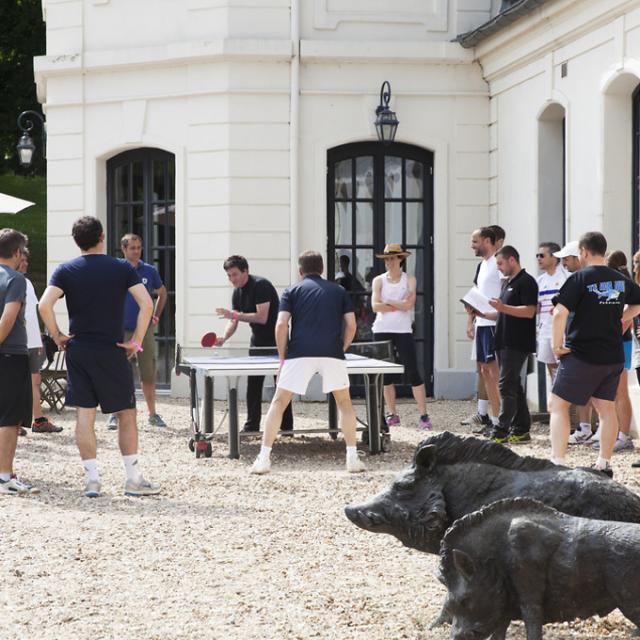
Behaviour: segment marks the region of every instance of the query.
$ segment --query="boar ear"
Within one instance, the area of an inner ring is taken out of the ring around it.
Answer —
[[[430,472],[436,464],[436,445],[424,445],[418,449],[415,455],[414,463],[416,467],[425,472]]]
[[[454,549],[452,553],[455,568],[466,581],[470,581],[473,577],[475,573],[475,565],[473,560],[466,552],[456,549]]]

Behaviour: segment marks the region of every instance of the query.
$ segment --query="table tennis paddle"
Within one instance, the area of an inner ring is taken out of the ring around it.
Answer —
[[[208,332],[202,336],[201,341],[201,347],[213,347],[216,343],[217,337],[216,333],[212,332]]]

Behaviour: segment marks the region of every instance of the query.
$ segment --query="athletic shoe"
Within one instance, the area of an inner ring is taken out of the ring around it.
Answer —
[[[507,440],[508,444],[523,444],[530,443],[532,439],[529,432],[519,434],[510,434]]]
[[[587,444],[587,441],[591,441],[592,433],[590,432],[586,432],[576,429],[569,437],[568,444],[573,445],[583,444]]]
[[[88,480],[85,484],[84,492],[84,496],[90,498],[96,498],[101,496],[101,483],[96,480]]]
[[[634,446],[633,441],[631,438],[624,439],[626,440],[617,439],[614,445],[613,452],[619,452],[629,450],[634,450]]]
[[[400,420],[399,415],[390,413],[385,416],[385,421],[387,426],[396,426],[400,425]]]
[[[250,469],[251,474],[261,475],[268,474],[271,469],[271,465],[270,458],[258,456],[255,460]]]
[[[141,476],[138,481],[127,480],[125,483],[124,493],[128,496],[138,497],[156,495],[160,493],[161,489],[160,485],[148,481]]]
[[[0,479],[0,494],[11,495],[19,495],[36,494],[41,493],[39,489],[23,481],[19,480],[14,473],[7,482]]]
[[[351,458],[348,457],[346,461],[346,470],[350,473],[358,473],[366,471],[366,467],[363,461],[359,457]]]
[[[423,414],[419,419],[419,427],[422,429],[429,430],[433,427],[432,423],[428,414]]]
[[[491,436],[493,430],[493,426],[492,424],[488,424],[481,427],[482,428],[477,428],[472,431],[473,434],[478,436],[489,437]]]
[[[108,420],[107,425],[107,429],[110,430],[117,430],[118,426],[118,419],[116,415],[115,414],[111,414]]]
[[[151,415],[149,415],[148,422],[149,425],[161,428],[165,428],[168,426],[158,413]]]
[[[32,424],[31,430],[35,433],[58,433],[63,431],[63,427],[56,425],[52,423],[45,417],[41,417],[36,419]]]
[[[499,435],[493,435],[490,437],[490,441],[494,443],[501,444],[508,444],[509,442],[509,436],[507,435],[503,436]]]
[[[640,468],[640,460],[637,461],[632,463],[631,466],[631,467],[636,468]]]
[[[460,424],[465,426],[478,427],[490,424],[490,419],[488,414],[483,414],[477,413],[462,420],[461,420]]]
[[[602,469],[598,468],[595,464],[593,465],[592,465],[591,469],[598,471],[599,471],[609,477],[609,478],[613,478],[614,472],[613,474],[613,470],[611,466],[607,466],[606,468]]]
[[[246,434],[259,434],[261,429],[251,426],[245,424],[241,430],[241,433]]]
[[[23,437],[28,435],[28,430],[23,427],[19,427],[18,435]]]

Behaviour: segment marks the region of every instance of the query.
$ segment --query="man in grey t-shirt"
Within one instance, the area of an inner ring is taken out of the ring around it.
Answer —
[[[19,429],[31,425],[32,409],[32,397],[24,311],[26,299],[26,282],[24,276],[17,271],[27,239],[25,235],[12,229],[0,229],[0,388],[2,392],[0,396],[0,494],[13,495],[24,493],[37,493],[37,489],[18,479],[13,472],[13,463]]]

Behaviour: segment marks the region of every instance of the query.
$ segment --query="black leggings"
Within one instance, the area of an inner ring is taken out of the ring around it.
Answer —
[[[379,341],[390,341],[392,345],[395,361],[403,365],[405,369],[404,375],[412,387],[423,385],[423,379],[418,369],[415,344],[412,333],[374,333],[374,340]],[[402,383],[402,374],[389,374],[384,376],[383,384],[386,385]]]

